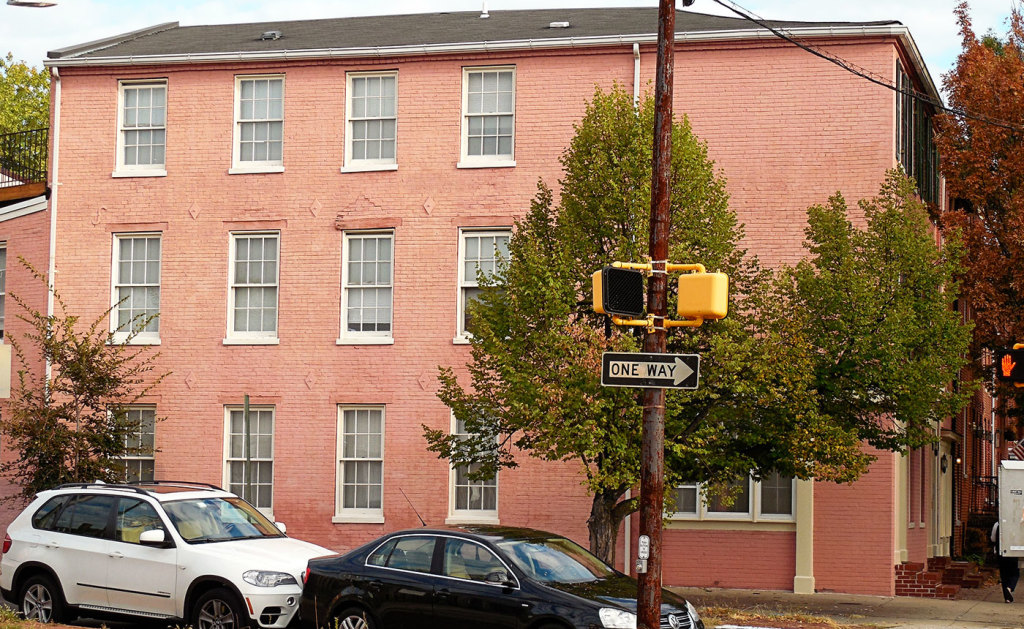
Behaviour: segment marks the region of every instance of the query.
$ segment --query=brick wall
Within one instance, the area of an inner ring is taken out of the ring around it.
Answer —
[[[276,408],[274,516],[289,524],[289,532],[342,551],[386,531],[418,524],[411,503],[430,524],[441,524],[448,514],[448,466],[424,449],[421,425],[449,429],[449,412],[435,396],[437,366],[465,364],[469,348],[455,344],[458,227],[508,224],[527,211],[539,177],[557,189],[560,155],[596,86],[632,85],[633,51],[627,46],[599,50],[269,64],[62,70],[58,267],[60,288],[73,308],[88,320],[109,306],[112,233],[160,230],[163,238],[160,366],[171,373],[150,399],[167,420],[157,426],[157,476],[224,483],[224,405],[241,403],[243,395]],[[801,258],[805,208],[842,189],[850,203],[876,192],[885,169],[892,166],[893,95],[792,47],[767,43],[682,45],[676,61],[675,113],[688,116],[724,175],[751,249],[772,265]],[[854,487],[821,487],[816,493],[819,587],[884,594],[892,590],[891,466],[882,460]],[[794,567],[792,533],[671,532],[665,543],[679,559],[666,561],[666,583],[791,588]],[[395,230],[394,345],[338,346],[342,234],[337,228],[387,227]],[[225,346],[229,232],[242,229],[273,229],[281,232],[279,346]],[[517,73],[516,168],[458,169],[462,66],[515,64]],[[334,524],[338,404],[385,404],[384,524]],[[345,71],[398,70],[398,171],[342,174]],[[547,464],[521,457],[522,468],[499,475],[501,523],[556,530],[585,542],[589,500],[573,464]],[[285,77],[284,173],[230,175],[235,74],[283,73]],[[166,78],[168,100],[167,177],[111,178],[115,160],[117,79]],[[854,45],[836,44],[834,51],[864,67],[890,75],[895,54],[892,40],[866,39]],[[655,67],[654,48],[643,48],[641,82],[649,86]],[[854,554],[857,570],[841,569],[835,554]]]

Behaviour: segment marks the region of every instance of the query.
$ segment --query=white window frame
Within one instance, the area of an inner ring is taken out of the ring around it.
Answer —
[[[747,512],[724,512],[710,511],[705,496],[704,485],[699,483],[690,483],[681,485],[677,488],[696,488],[696,512],[675,512],[670,515],[671,520],[696,521],[726,521],[755,522],[796,522],[796,479],[791,477],[791,505],[789,514],[766,514],[762,512],[762,490],[761,483],[750,477],[748,481],[749,502]]]
[[[230,232],[229,243],[228,289],[227,312],[227,337],[223,340],[224,345],[239,344],[279,344],[278,332],[280,325],[280,269],[282,256],[281,245],[281,233],[275,230],[271,231],[246,231]],[[235,269],[238,240],[243,238],[266,237],[275,236],[277,243],[277,255],[273,282],[236,284],[235,279]],[[236,289],[245,288],[271,288],[275,288],[275,325],[273,331],[235,331],[234,320],[236,305]]]
[[[235,75],[235,83],[234,96],[232,166],[228,174],[271,173],[284,172],[283,154],[284,150],[284,134],[285,78],[284,74],[268,74],[264,75]],[[281,159],[253,160],[242,161],[241,157],[242,127],[244,123],[261,123],[264,122],[281,122]],[[280,80],[281,84],[281,118],[268,116],[264,118],[242,118],[242,86],[245,81]]]
[[[250,463],[262,463],[269,462],[271,467],[270,492],[270,507],[260,507],[257,500],[250,501],[256,508],[269,518],[273,520],[276,468],[275,459],[276,407],[272,405],[253,405],[249,406],[250,413],[257,412],[270,412],[271,423],[270,442],[270,457],[258,457],[258,445],[253,442],[253,438],[262,434],[253,430],[259,427],[254,426],[250,416]],[[244,405],[225,405],[224,410],[224,448],[223,487],[231,491],[231,464],[237,462],[245,464],[246,458],[244,454],[240,457],[232,457],[231,446],[232,435],[231,416],[232,412],[244,412]],[[242,435],[244,445],[244,431]],[[239,492],[240,497],[245,497]]]
[[[160,244],[160,257],[156,260],[158,275],[162,281],[162,257],[163,249],[162,234],[158,232],[142,232],[138,233],[117,233],[113,235],[111,274],[111,298],[110,329],[114,334],[113,341],[118,342],[126,342],[131,330],[118,331],[118,322],[121,308],[118,289],[122,287],[142,288],[157,287],[157,316],[153,321],[156,325],[156,329],[140,332],[132,338],[132,344],[145,344],[160,345],[159,327],[160,316],[161,281],[154,282],[123,283],[120,274],[120,245],[122,240],[156,238]]]
[[[459,344],[469,343],[470,334],[465,328],[465,306],[466,302],[465,293],[466,289],[478,288],[479,284],[475,275],[471,277],[466,277],[465,269],[466,255],[466,237],[481,236],[485,237],[506,236],[511,240],[512,234],[511,227],[490,227],[488,228],[460,228],[459,233],[458,258],[458,278],[456,334],[452,342]]]
[[[337,463],[336,472],[335,515],[332,521],[336,523],[384,523],[383,509],[385,480],[384,470],[386,458],[385,444],[386,428],[386,405],[352,405],[338,404],[336,458]],[[343,494],[346,482],[344,470],[346,462],[379,462],[381,469],[380,478],[381,504],[380,508],[344,508]],[[372,411],[380,413],[380,457],[345,456],[344,442],[346,434],[344,421],[346,411]]]
[[[146,80],[130,80],[119,81],[117,108],[117,129],[115,167],[112,177],[149,177],[166,176],[167,140],[167,79],[148,79]],[[138,127],[126,128],[125,123],[125,113],[126,91],[134,89],[162,87],[164,91],[164,119],[162,125],[151,124],[147,127]],[[130,165],[125,163],[125,136],[127,131],[137,130],[164,131],[163,151],[165,156],[161,164],[138,164]]]
[[[145,435],[152,434],[152,448],[149,453],[141,452],[137,454],[126,454],[122,457],[122,461],[125,465],[125,482],[133,482],[128,480],[128,465],[136,463],[140,464],[147,461],[153,461],[153,478],[142,480],[152,480],[156,478],[155,457],[156,407],[152,405],[132,405],[127,408],[128,419],[134,423],[133,413],[139,413],[138,428],[130,437],[126,438],[126,448],[131,446],[130,439],[134,438],[142,445],[145,440]],[[146,412],[152,412],[152,433],[143,429],[144,427],[142,423],[143,418],[141,414]]]
[[[388,71],[386,72],[347,72],[346,77],[346,119],[344,147],[344,163],[341,172],[359,172],[397,170],[397,141],[398,95],[398,71]],[[369,158],[357,159],[353,157],[354,123],[369,120],[393,120],[395,125],[394,156],[390,158]],[[353,84],[355,80],[368,78],[390,78],[394,80],[395,87],[394,108],[394,114],[390,116],[382,115],[355,118],[353,102],[354,91]]]
[[[457,470],[458,466],[454,465],[449,468],[449,515],[445,524],[465,524],[472,523],[495,524],[499,523],[498,506],[500,493],[497,473],[493,478],[493,485],[483,485],[484,481],[470,481],[470,487],[477,486],[487,489],[493,486],[494,496],[494,509],[457,509]],[[453,435],[467,435],[470,433],[457,433],[458,421],[452,412],[450,428]]]
[[[6,241],[0,241],[0,343],[3,343],[6,338],[6,285],[7,263],[7,245]]]
[[[394,281],[395,247],[394,230],[360,230],[343,232],[341,309],[341,325],[339,338],[336,344],[393,344],[394,314]],[[349,286],[349,267],[351,247],[351,241],[359,239],[374,238],[379,238],[387,236],[391,243],[391,256],[388,261],[390,269],[386,284],[362,284],[355,286]],[[386,288],[391,290],[390,323],[388,331],[348,331],[348,299],[350,290],[357,290],[365,288]]]
[[[512,65],[495,66],[463,67],[461,122],[461,145],[460,160],[456,166],[459,168],[515,167],[516,108],[516,66]],[[497,111],[492,113],[469,112],[470,95],[469,88],[471,74],[487,72],[510,72],[512,79],[512,105],[510,110]],[[510,153],[506,155],[469,155],[469,144],[470,119],[487,115],[498,115],[503,116],[510,115],[512,119],[512,131]]]

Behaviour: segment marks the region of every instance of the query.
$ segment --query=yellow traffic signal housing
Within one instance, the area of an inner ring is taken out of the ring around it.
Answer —
[[[678,278],[678,292],[677,315],[690,319],[709,319],[714,320],[726,317],[728,310],[728,276],[723,273],[685,273]]]
[[[600,314],[616,315],[629,317],[642,316],[645,310],[644,301],[644,274],[640,271],[609,266],[605,266],[602,270],[595,272],[592,277],[594,311]]]

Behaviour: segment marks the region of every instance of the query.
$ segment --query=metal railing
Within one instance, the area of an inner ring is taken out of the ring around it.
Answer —
[[[0,188],[5,188],[36,183],[45,183],[47,178],[48,136],[49,128],[37,129],[0,135]]]

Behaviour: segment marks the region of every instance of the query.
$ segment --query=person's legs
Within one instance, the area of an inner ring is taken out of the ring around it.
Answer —
[[[1013,602],[1012,592],[1015,588],[1019,579],[1019,570],[1016,557],[999,557],[1000,580],[1004,596],[1004,600],[1008,603]]]

